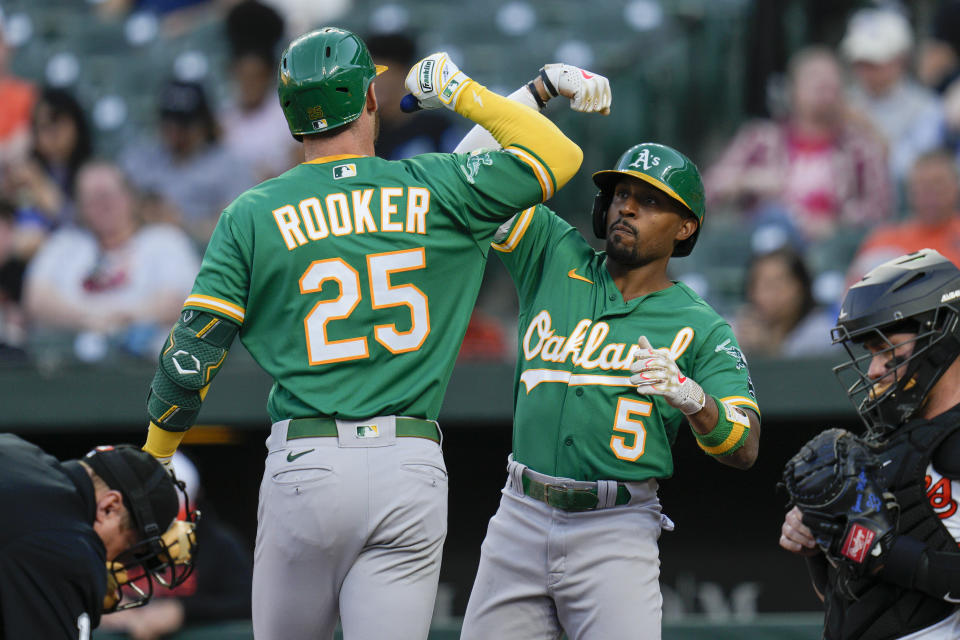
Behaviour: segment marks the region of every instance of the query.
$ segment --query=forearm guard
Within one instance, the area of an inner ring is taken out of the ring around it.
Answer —
[[[185,431],[194,424],[202,402],[201,389],[207,386],[219,370],[239,329],[238,325],[226,319],[204,312],[188,309],[183,312],[171,331],[159,358],[159,367],[151,385],[147,401],[148,414],[157,426],[169,431]]]

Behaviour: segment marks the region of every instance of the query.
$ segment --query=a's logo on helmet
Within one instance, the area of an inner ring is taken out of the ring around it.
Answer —
[[[660,164],[660,157],[654,156],[651,157],[649,149],[643,149],[632,163],[628,165],[629,167],[640,168],[644,170],[649,170],[651,166],[655,167]]]

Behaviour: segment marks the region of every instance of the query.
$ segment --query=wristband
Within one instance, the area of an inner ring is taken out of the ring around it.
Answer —
[[[557,89],[550,80],[543,68],[540,68],[539,74],[542,80],[545,87],[552,97],[556,97],[560,95]]]
[[[530,81],[526,86],[527,88],[534,98],[539,108],[542,109],[546,107],[546,102],[540,97],[539,93],[536,89],[534,82]]]
[[[715,402],[718,408],[718,418],[716,426],[707,434],[703,434],[693,431],[699,447],[708,454],[715,457],[721,457],[731,454],[742,446],[750,432],[750,423],[745,411],[734,405],[723,402],[714,397]]]

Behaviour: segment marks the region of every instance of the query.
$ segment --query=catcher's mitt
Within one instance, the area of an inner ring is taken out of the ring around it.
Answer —
[[[847,568],[854,577],[876,573],[882,566],[893,541],[899,508],[893,495],[884,491],[878,474],[879,462],[876,456],[861,439],[844,429],[829,429],[812,438],[785,466],[783,480],[792,502],[802,511],[804,524],[810,528],[820,547],[834,566]]]

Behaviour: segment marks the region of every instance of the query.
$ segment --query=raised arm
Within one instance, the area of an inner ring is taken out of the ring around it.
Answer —
[[[406,79],[406,85],[412,96],[404,98],[403,109],[448,107],[486,129],[503,149],[516,155],[531,167],[544,184],[545,199],[569,181],[579,168],[583,157],[581,149],[538,111],[494,93],[462,73],[445,53],[434,53],[413,66]],[[550,175],[541,175],[540,162]]]
[[[570,106],[573,110],[589,113],[609,114],[612,97],[609,82],[606,77],[571,65],[555,63],[543,66],[536,77],[509,95],[508,99],[534,109],[543,109],[552,98],[562,96],[570,99]],[[500,144],[482,125],[475,125],[454,149],[455,153],[468,152],[483,148],[499,148]]]

